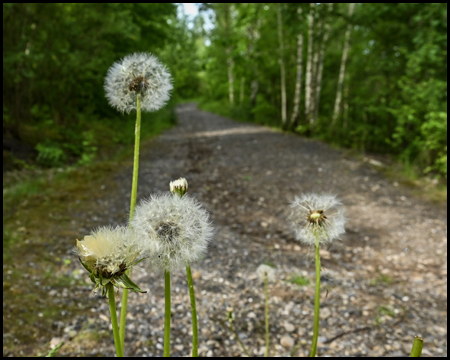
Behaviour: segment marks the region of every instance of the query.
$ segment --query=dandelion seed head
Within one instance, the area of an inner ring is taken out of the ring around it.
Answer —
[[[275,269],[265,264],[260,264],[262,265],[259,265],[256,271],[259,279],[263,283],[266,276],[268,280],[268,282],[273,282],[275,279]]]
[[[290,218],[291,223],[296,235],[296,239],[308,245],[314,245],[317,240],[322,244],[330,243],[335,239],[339,238],[345,231],[344,227],[346,220],[343,207],[335,195],[327,194],[319,194],[309,193],[295,198],[291,205],[292,211]]]
[[[134,216],[130,224],[136,232],[149,257],[150,266],[156,271],[172,271],[190,264],[200,259],[204,254],[213,234],[213,229],[209,220],[209,215],[195,199],[186,194],[182,197],[168,193],[159,195],[154,195],[139,204],[136,208]]]
[[[133,263],[143,251],[134,232],[130,229],[123,227],[101,227],[91,233],[91,235],[85,236],[83,240],[77,240],[77,244],[73,251],[90,270],[96,273],[100,272],[103,278],[117,277],[124,273]]]
[[[166,104],[170,97],[170,92],[173,88],[170,74],[162,63],[153,55],[149,53],[134,53],[127,56],[120,61],[113,64],[108,71],[104,86],[109,104],[120,111],[129,113],[137,108],[137,95],[141,94],[141,109],[144,111],[155,111],[161,108]]]

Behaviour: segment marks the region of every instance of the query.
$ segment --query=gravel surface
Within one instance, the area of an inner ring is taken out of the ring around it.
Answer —
[[[329,192],[337,195],[345,206],[348,219],[345,236],[321,251],[322,267],[322,292],[318,356],[408,356],[415,334],[424,337],[424,356],[447,356],[447,208],[414,198],[410,190],[388,180],[372,165],[322,143],[251,124],[241,123],[196,109],[195,104],[184,104],[177,108],[179,125],[163,134],[141,149],[138,194],[138,201],[156,192],[168,191],[169,181],[184,177],[189,181],[189,193],[201,201],[210,213],[216,233],[205,258],[192,266],[196,294],[199,323],[199,356],[243,356],[243,352],[230,329],[227,320],[227,309],[233,308],[237,333],[251,355],[264,356],[264,291],[256,273],[257,266],[265,262],[276,268],[276,281],[269,285],[271,355],[289,356],[296,345],[296,356],[309,355],[313,324],[315,271],[313,250],[296,242],[286,219],[290,212],[289,204],[295,196],[307,192]],[[49,290],[48,296],[79,302],[80,297],[86,299],[82,307],[87,310],[66,322],[55,322],[50,347],[66,340],[59,354],[69,356],[111,356],[115,355],[107,301],[91,293],[92,285],[79,285],[73,293]],[[132,279],[148,294],[130,294],[125,356],[162,356],[164,331],[164,277],[150,272],[142,264],[133,273]],[[75,215],[79,219],[72,226],[80,238],[96,226],[126,223],[131,187],[131,168],[127,167],[114,175],[112,192],[107,185],[93,202],[91,213]],[[185,271],[172,273],[172,303],[171,356],[189,356],[191,349],[190,305]],[[80,265],[74,261],[71,270],[75,277],[86,278],[86,273],[77,271]],[[301,286],[291,281],[294,276],[309,280],[309,284]],[[67,258],[74,258],[67,250]]]

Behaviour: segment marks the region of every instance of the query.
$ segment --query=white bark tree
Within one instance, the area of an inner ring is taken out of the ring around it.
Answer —
[[[340,114],[341,108],[342,93],[343,85],[345,77],[345,73],[346,63],[350,46],[350,37],[352,26],[349,22],[345,35],[344,47],[342,56],[340,69],[338,81],[337,91],[334,109],[332,120],[332,125],[335,124]],[[355,3],[350,3],[349,8],[349,14],[348,16],[350,20],[354,10]]]
[[[310,3],[309,24],[308,38],[307,61],[306,75],[305,94],[305,118],[307,122],[311,122],[312,117],[311,114],[312,90],[313,74],[313,47],[314,25],[314,15],[315,3]]]
[[[278,29],[279,41],[280,51],[279,58],[281,74],[281,98],[282,102],[281,107],[282,127],[284,128],[286,124],[287,117],[286,110],[286,87],[285,74],[284,53],[283,36],[282,25],[281,8],[279,2],[277,5]]]
[[[232,55],[231,35],[230,32],[230,4],[225,2],[224,7],[225,27],[226,37],[230,45],[226,48],[227,62],[228,81],[229,87],[229,97],[230,105],[234,105],[234,80],[233,71],[234,61]]]
[[[297,48],[297,65],[296,82],[294,99],[293,110],[290,123],[290,125],[292,128],[298,118],[299,114],[299,109],[301,97],[302,72],[303,62],[303,29],[298,33]],[[299,19],[301,22],[301,17],[302,11],[301,7],[299,5],[298,10]]]
[[[323,73],[324,55],[330,32],[330,24],[331,20],[329,18],[327,22],[326,18],[325,21],[324,32],[319,52],[318,64],[318,68],[316,74],[316,80],[315,82],[316,86],[315,95],[314,118],[314,122],[317,121],[319,109],[322,78]],[[331,14],[331,12],[333,7],[333,3],[328,3],[328,9]]]
[[[240,91],[240,104],[242,105],[244,101],[245,93],[245,77],[242,76],[241,78]]]

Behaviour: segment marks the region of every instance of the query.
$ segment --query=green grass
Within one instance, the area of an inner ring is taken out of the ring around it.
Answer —
[[[389,286],[395,282],[397,281],[395,279],[388,276],[379,272],[378,273],[378,277],[369,281],[369,285],[371,286],[375,286],[380,284],[384,285]]]
[[[301,286],[306,286],[310,284],[310,280],[307,278],[301,275],[294,275],[290,277],[289,277],[287,281],[290,283],[295,284]]]

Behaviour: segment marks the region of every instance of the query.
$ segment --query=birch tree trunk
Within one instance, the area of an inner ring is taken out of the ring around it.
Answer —
[[[315,36],[316,38],[314,42],[313,51],[312,71],[311,88],[310,110],[309,112],[310,120],[310,124],[314,125],[315,121],[315,117],[316,109],[315,110],[316,102],[316,90],[317,78],[319,67],[320,48],[321,48],[320,36],[322,35],[323,19],[324,18],[320,17],[315,32]]]
[[[314,17],[314,13],[315,3],[310,3],[309,26],[308,39],[307,62],[306,74],[305,95],[305,118],[306,122],[311,122],[311,104],[312,88],[313,66],[313,47]]]
[[[232,47],[233,46],[229,45],[226,50],[227,60],[228,73],[229,93],[229,97],[230,105],[234,105],[234,85],[233,68],[234,62],[232,56]],[[229,43],[231,43],[230,34],[230,7],[229,3],[224,4],[225,25],[226,37]]]
[[[256,55],[255,50],[255,43],[260,37],[258,29],[260,22],[258,18],[258,13],[256,13],[254,22],[248,29],[248,37],[249,41],[248,45],[248,49],[250,64],[254,64],[251,68],[251,75],[252,79],[250,87],[251,87],[250,96],[250,103],[252,108],[254,108],[256,104],[256,98],[258,90],[258,69],[257,64],[255,60]]]
[[[244,101],[245,91],[244,92],[245,88],[245,77],[241,77],[240,92],[240,104],[242,105]]]
[[[299,113],[299,108],[301,97],[302,70],[303,63],[302,59],[303,53],[302,55],[303,45],[303,34],[302,30],[298,33],[297,50],[297,67],[296,82],[294,99],[293,110],[290,123],[291,129],[295,123],[298,119]],[[299,20],[303,11],[299,5],[298,10]]]
[[[228,68],[228,72],[229,92],[229,100],[231,105],[235,104],[234,103],[234,93],[233,88],[234,90],[234,84],[233,69],[234,63],[233,59],[231,55],[231,48],[230,46],[227,50],[227,54],[228,58],[227,62]]]
[[[321,87],[323,71],[324,56],[325,50],[329,36],[330,32],[330,21],[325,21],[324,19],[325,23],[324,32],[322,42],[320,47],[319,56],[319,63],[317,71],[316,80],[315,82],[316,86],[315,95],[314,118],[314,122],[316,122],[318,118],[319,107],[320,103],[320,99]],[[332,2],[328,4],[330,14],[331,13],[333,6]]]
[[[335,103],[333,115],[332,120],[332,126],[335,124],[340,114],[341,103],[342,97],[342,91],[345,75],[345,70],[349,49],[349,44],[350,36],[352,25],[348,23],[347,29],[345,35],[345,39],[343,52],[342,56],[339,76]],[[349,19],[352,15],[354,10],[355,3],[350,3],[349,8]]]
[[[282,25],[281,10],[279,2],[277,5],[278,21],[278,31],[280,47],[280,52],[279,56],[281,75],[281,98],[282,102],[281,107],[282,127],[285,128],[287,116],[286,113],[286,89],[285,76],[284,53],[283,38]]]

